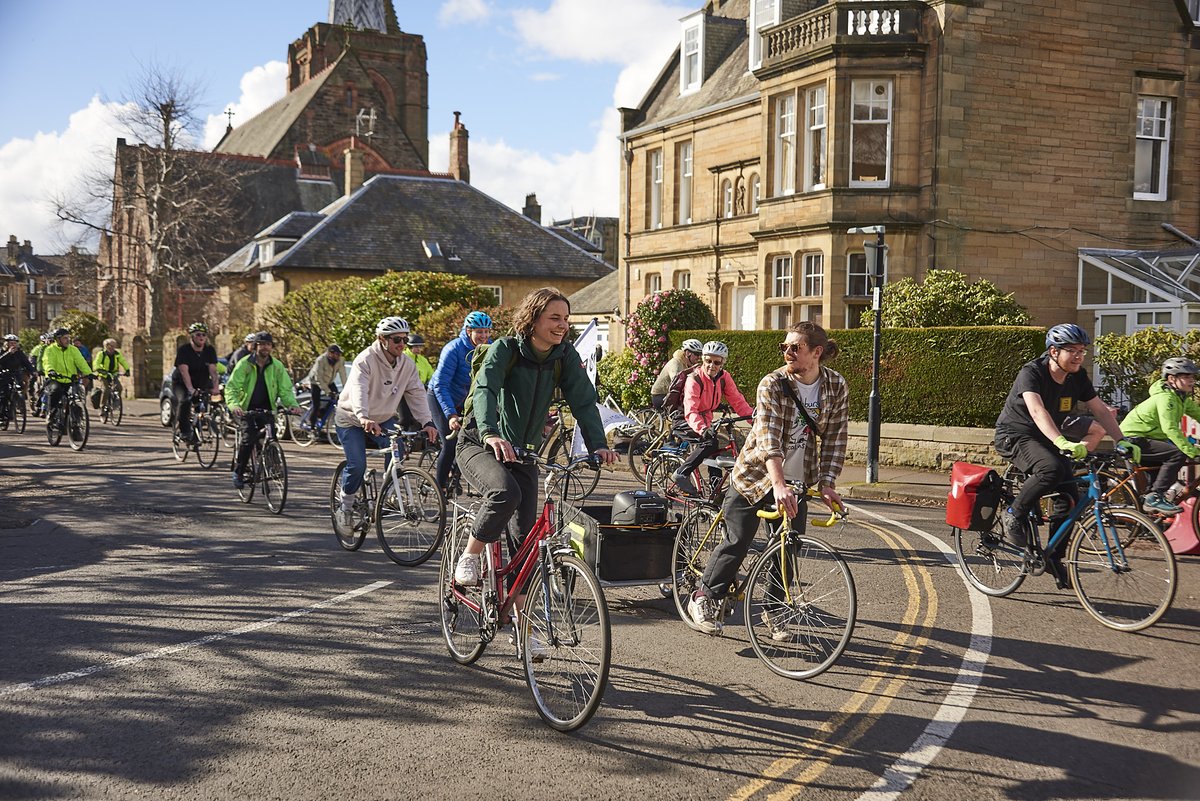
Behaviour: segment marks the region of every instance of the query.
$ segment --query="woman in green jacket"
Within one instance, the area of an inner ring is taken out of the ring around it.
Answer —
[[[516,448],[535,452],[542,443],[547,415],[555,390],[558,386],[582,431],[586,446],[605,464],[611,464],[618,456],[606,447],[605,435],[596,406],[596,391],[573,346],[564,340],[569,328],[570,306],[565,294],[549,286],[528,294],[515,313],[513,323],[517,336],[500,338],[489,347],[471,392],[471,411],[459,438],[456,461],[467,480],[482,492],[483,498],[467,548],[456,564],[455,581],[468,586],[480,583],[480,556],[486,544],[498,541],[515,512],[522,538],[536,523],[539,488],[539,468],[518,458]]]
[[[1184,414],[1200,421],[1200,406],[1191,398],[1196,385],[1197,365],[1189,358],[1175,357],[1166,360],[1161,367],[1162,378],[1151,387],[1149,398],[1133,409],[1121,423],[1122,433],[1142,450],[1142,465],[1159,466],[1158,473],[1149,493],[1143,497],[1143,506],[1165,514],[1177,514],[1183,510],[1165,495],[1175,481],[1181,468],[1188,460],[1200,457],[1200,449],[1188,440],[1180,425]]]

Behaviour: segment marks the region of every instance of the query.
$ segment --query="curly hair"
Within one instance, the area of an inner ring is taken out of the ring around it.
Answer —
[[[822,353],[819,362],[824,363],[833,359],[839,354],[839,348],[835,340],[829,338],[824,328],[818,324],[810,321],[801,321],[790,326],[787,330],[791,332],[799,333],[804,339],[806,345],[810,348],[823,347]]]
[[[570,305],[569,300],[561,291],[554,287],[544,287],[528,293],[514,313],[512,325],[517,335],[527,338],[532,336],[535,321],[540,317],[550,303],[561,300],[567,304],[569,313]]]

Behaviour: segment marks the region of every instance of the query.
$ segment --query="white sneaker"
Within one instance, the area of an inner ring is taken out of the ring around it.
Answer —
[[[695,626],[706,634],[715,635],[720,633],[722,626],[721,622],[716,619],[716,614],[713,608],[714,602],[706,596],[701,594],[694,594],[688,604],[688,614]]]
[[[352,529],[353,521],[352,506],[348,508],[343,506],[338,506],[334,512],[335,525],[342,531],[348,531]]]
[[[481,582],[480,565],[480,555],[463,553],[456,564],[454,575],[455,582],[463,586],[472,586],[477,585]]]
[[[765,609],[760,616],[763,624],[768,627],[770,631],[769,635],[772,640],[776,642],[787,642],[793,639],[792,634],[787,629],[780,614],[772,615]]]
[[[532,635],[526,645],[527,645],[530,655],[530,661],[536,664],[542,663],[547,657],[549,652],[546,647],[536,635]],[[509,636],[509,644],[517,649],[517,654],[519,658],[523,655],[517,643],[517,638],[515,632]]]

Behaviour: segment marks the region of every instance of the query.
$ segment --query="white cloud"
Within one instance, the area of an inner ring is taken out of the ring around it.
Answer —
[[[232,109],[234,113],[232,121],[235,127],[245,122],[283,97],[286,92],[287,64],[281,61],[272,61],[254,68],[242,76],[240,83],[241,95],[237,101],[226,104],[222,112],[208,117],[205,124],[203,139],[203,148],[211,150],[218,143],[224,134],[229,120],[224,113],[224,109]]]
[[[603,62],[627,65],[638,60],[638,55],[662,62],[679,36],[679,18],[694,11],[692,7],[648,0],[608,0],[602,3],[591,0],[554,0],[547,10],[517,9],[512,15],[518,35],[526,45],[551,57],[588,62]]]
[[[529,79],[535,82],[552,82],[560,80],[561,78],[560,74],[549,72],[538,72],[530,75]]]
[[[37,133],[32,139],[16,138],[0,146],[0,232],[6,241],[9,234],[15,234],[19,240],[30,240],[38,253],[59,252],[85,235],[84,245],[95,249],[95,235],[87,235],[80,227],[64,227],[54,214],[53,199],[59,196],[75,196],[82,188],[82,182],[99,173],[105,175],[111,174],[116,138],[126,135],[117,119],[121,104],[104,102],[94,96],[87,107],[72,114],[64,132]]]
[[[439,11],[438,20],[444,26],[481,21],[490,17],[492,11],[484,0],[446,0]]]

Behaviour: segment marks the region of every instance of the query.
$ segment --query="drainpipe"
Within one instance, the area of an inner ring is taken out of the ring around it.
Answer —
[[[630,271],[629,258],[631,254],[631,181],[632,162],[634,155],[627,138],[623,135],[621,139],[623,147],[623,158],[625,165],[625,199],[624,203],[625,219],[625,229],[624,233],[625,245],[625,279],[622,321],[623,336],[627,336],[626,325],[630,311],[631,294],[630,289]]]

